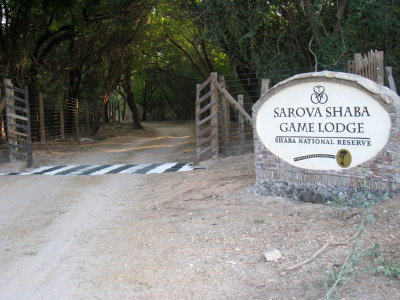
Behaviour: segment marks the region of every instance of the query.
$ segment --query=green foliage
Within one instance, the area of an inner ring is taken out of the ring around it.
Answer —
[[[329,269],[328,269],[326,278],[324,282],[326,293],[323,299],[326,300],[332,299],[332,297],[337,297],[338,288],[347,278],[352,272],[356,271],[358,266],[362,260],[363,254],[360,250],[360,245],[357,243],[355,243],[349,255],[347,256],[345,261],[342,266],[338,267],[334,265]]]
[[[393,277],[399,279],[400,279],[400,260],[389,261],[386,257],[382,259],[376,260],[376,271],[381,273],[385,275],[386,276]]]
[[[263,219],[254,219],[254,223],[257,224],[261,224],[265,223],[265,220]]]
[[[369,271],[382,273],[386,276],[396,277],[400,279],[400,261],[390,261],[386,258],[380,258],[380,246],[377,242],[372,248],[366,248],[361,244],[357,238],[355,241],[349,254],[346,258],[343,264],[338,266],[334,264],[331,268],[327,270],[327,275],[324,282],[326,293],[323,299],[331,299],[337,296],[338,292],[338,288],[349,276],[358,274],[363,271]],[[362,192],[358,193],[355,203],[354,201],[355,206],[363,208],[362,217],[362,221],[359,226],[359,234],[366,233],[366,228],[364,223],[371,224],[371,225],[375,223],[375,219],[373,209],[373,205],[386,200],[388,196],[378,197],[372,193],[369,187],[365,183],[362,189]],[[346,204],[346,199],[335,194],[333,197],[332,206],[339,211],[339,216]],[[373,259],[373,263],[372,267],[367,268],[362,264],[368,264],[368,259]]]
[[[205,0],[198,6],[206,16],[208,26],[205,30],[205,34],[228,55],[232,64],[238,69],[242,66],[246,66],[249,72],[263,73],[276,68],[308,68],[312,71],[316,58],[319,68],[338,70],[345,70],[347,61],[356,52],[364,53],[372,49],[384,50],[391,65],[399,65],[399,54],[400,42],[398,38],[400,25],[400,3],[395,1],[361,0],[349,1],[343,11],[343,15],[338,16],[338,10],[343,1],[316,0],[294,1],[290,2],[282,1],[259,1],[255,0],[239,1]],[[309,13],[306,5],[310,5]]]
[[[2,22],[0,38],[0,72],[3,78],[10,78],[19,85],[29,85],[33,95],[39,90],[43,92],[57,91],[70,97],[78,97],[99,104],[123,90],[120,81],[129,76],[135,104],[145,110],[150,118],[193,118],[194,85],[203,81],[214,71],[221,73],[237,73],[243,83],[250,77],[270,77],[273,84],[294,74],[313,70],[316,61],[319,69],[345,70],[347,60],[356,52],[364,53],[371,49],[385,50],[386,64],[398,68],[400,60],[400,5],[398,1],[361,0],[343,1],[321,0],[288,1],[240,0],[181,0],[163,1],[141,0],[136,1],[124,0],[82,0],[30,1],[10,0],[1,2]],[[338,6],[347,3],[342,16],[338,17]],[[249,86],[249,92],[260,89],[258,85]],[[149,97],[152,86],[158,87]]]
[[[332,201],[331,206],[334,207],[335,216],[337,217],[342,216],[347,209],[345,199],[345,197],[337,194],[338,193],[333,193],[332,197]]]
[[[223,50],[228,56],[231,63],[235,66],[237,70],[247,70],[250,72],[260,73],[264,72],[270,68],[275,68],[289,65],[294,68],[305,64],[307,59],[300,50],[294,55],[294,49],[298,49],[292,35],[295,30],[303,31],[307,28],[295,14],[291,14],[289,18],[285,18],[285,14],[290,13],[293,8],[294,4],[279,3],[278,1],[236,1],[208,0],[201,3],[200,7],[206,16],[208,26],[205,29],[205,34],[212,42]],[[289,28],[292,24],[294,28]]]
[[[328,300],[337,297],[338,293],[338,287],[345,282],[348,277],[354,275],[358,275],[362,273],[371,269],[364,266],[368,260],[373,259],[377,263],[377,258],[380,255],[379,250],[380,246],[377,244],[370,248],[365,248],[365,246],[356,239],[350,252],[342,265],[333,264],[331,268],[327,270],[327,274],[324,280],[324,284],[326,291],[326,293],[323,299]],[[360,230],[365,231],[365,228],[362,223],[361,226]],[[376,271],[380,268],[373,268],[372,271]],[[390,273],[391,277],[393,274],[391,271]]]
[[[384,276],[393,277],[399,279],[400,279],[400,260],[394,260],[390,258],[390,259],[382,255],[379,250],[380,250],[380,244],[376,243],[369,254],[370,257],[374,259],[372,263],[369,267],[368,270],[372,272],[375,272],[383,274]]]

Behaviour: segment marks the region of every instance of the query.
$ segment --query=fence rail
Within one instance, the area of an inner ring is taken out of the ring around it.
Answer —
[[[348,72],[353,74],[357,74],[370,79],[378,83],[379,84],[384,85],[384,55],[383,51],[371,50],[365,55],[358,53],[354,53],[354,60],[348,60]]]
[[[218,155],[218,113],[217,92],[216,87],[217,73],[212,73],[208,79],[202,84],[198,84],[196,88],[196,110],[195,114],[196,124],[196,154],[198,158],[202,156],[211,156]],[[208,92],[201,96],[202,91],[207,88]]]
[[[198,160],[220,155],[231,155],[253,151],[253,133],[251,113],[254,101],[267,90],[270,81],[262,78],[269,77],[274,84],[293,75],[310,71],[309,69],[279,69],[270,70],[264,74],[238,74],[220,75],[213,73],[201,84],[196,85],[195,119],[196,123],[196,152]],[[13,87],[13,92],[9,96],[9,101],[6,115],[5,104],[0,91],[0,161],[9,161],[9,152],[19,148],[17,156],[26,155],[26,145],[21,144],[20,140],[26,142],[29,138],[26,125],[29,115],[31,119],[31,139],[35,148],[55,142],[78,140],[82,137],[89,135],[91,126],[100,113],[99,104],[66,97],[62,91],[46,92],[30,98],[29,106],[26,106],[24,93],[25,89]],[[370,51],[367,55],[355,54],[353,60],[349,61],[347,65],[340,66],[340,70],[358,74],[369,78],[381,84],[385,82],[392,90],[396,91],[396,85],[400,84],[400,66],[389,67],[383,68],[383,51]],[[126,108],[121,111],[122,104],[115,101],[108,104],[107,112],[101,116],[103,121],[108,120],[112,122],[124,120],[126,116]],[[17,143],[11,141],[9,146],[7,135],[9,130],[11,139],[19,140]],[[4,86],[11,87],[11,83]],[[8,128],[9,123],[13,128]]]
[[[202,84],[197,84],[196,89],[196,148],[197,160],[205,159],[211,157],[221,155],[230,155],[248,152],[253,150],[251,109],[253,104],[249,95],[244,92],[240,93],[235,92],[240,85],[240,81],[232,79],[225,81],[225,76],[220,76],[216,73],[211,73],[210,77]],[[263,79],[260,85],[266,90],[268,86],[269,80]],[[231,86],[232,91],[228,90]]]
[[[251,115],[254,98],[251,94],[255,92],[253,87],[260,87],[258,96],[261,96],[268,88],[271,80],[250,74],[247,80],[243,80],[245,74],[235,75],[217,75],[217,73],[212,73],[210,77],[201,84],[196,85],[196,151],[198,160],[205,159],[214,156],[239,154],[253,151],[253,141],[252,120]],[[354,60],[349,61],[347,65],[347,72],[363,76],[383,85],[386,79],[387,84],[392,90],[396,91],[396,82],[400,83],[400,69],[388,67],[384,68],[383,51],[371,51],[364,55],[357,53],[354,56]],[[273,77],[275,84],[277,78]],[[296,74],[288,74],[290,76]],[[282,78],[278,76],[281,81]]]
[[[40,93],[38,97],[32,106],[34,112],[32,116],[34,121],[32,127],[32,134],[35,142],[40,142],[41,144],[68,139],[73,139],[77,140],[83,135],[89,134],[90,120],[90,106],[87,102],[76,99],[64,99],[64,97],[56,95],[52,96],[47,95],[47,97]]]
[[[22,89],[13,86],[10,79],[4,79],[5,93],[6,120],[7,126],[7,142],[10,162],[15,161],[17,157],[18,157],[28,160],[28,167],[32,166],[32,147],[30,113],[29,103],[28,88]]]

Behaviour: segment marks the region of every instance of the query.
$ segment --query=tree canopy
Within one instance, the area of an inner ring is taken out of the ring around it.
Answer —
[[[163,119],[188,119],[193,117],[194,86],[208,77],[210,72],[233,73],[244,83],[251,78],[270,78],[274,81],[279,81],[292,74],[323,69],[346,70],[346,64],[356,51],[363,53],[371,49],[384,50],[386,63],[399,69],[400,55],[400,0],[301,0],[297,1],[253,0],[53,0],[5,0],[0,3],[1,24],[0,33],[0,72],[3,78],[10,78],[18,85],[28,85],[32,96],[41,91],[62,93],[66,99],[83,99],[99,107],[100,113],[93,125],[92,134],[96,133],[102,116],[110,99],[120,99],[126,102],[132,113],[135,127],[141,128],[140,120]],[[252,86],[248,85],[248,92],[254,101],[257,97],[254,91],[259,90],[258,81],[253,81]]]

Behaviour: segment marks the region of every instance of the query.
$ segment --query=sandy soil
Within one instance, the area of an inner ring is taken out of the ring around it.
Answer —
[[[282,272],[282,268],[291,266],[310,257],[330,239],[344,241],[355,233],[362,218],[360,210],[340,212],[330,206],[296,202],[290,199],[256,196],[249,189],[255,179],[252,154],[209,160],[198,165],[201,169],[190,172],[146,175],[128,174],[90,176],[0,176],[0,299],[318,299],[325,295],[324,283],[328,269],[342,264],[351,249],[351,245],[330,247],[313,261],[295,270]],[[194,161],[193,123],[148,123],[145,130],[127,134],[123,128],[113,128],[113,138],[89,142],[60,144],[43,147],[35,156],[35,166],[60,164],[153,163]],[[376,224],[369,226],[360,241],[366,249],[379,243],[381,252],[389,259],[400,259],[400,207],[398,199],[392,199],[374,208]],[[348,278],[339,288],[338,299],[400,299],[400,283],[398,279],[390,278],[364,269],[360,274]],[[268,262],[263,253],[270,248],[277,248],[284,256],[276,261]],[[23,170],[23,164],[0,165],[0,171]],[[103,131],[100,136],[110,134]]]

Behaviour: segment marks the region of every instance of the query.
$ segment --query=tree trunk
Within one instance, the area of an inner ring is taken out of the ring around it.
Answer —
[[[122,117],[122,121],[124,122],[126,117],[126,106],[127,102],[125,100],[123,103]]]
[[[319,32],[317,25],[315,21],[315,18],[313,10],[309,0],[305,0],[304,2],[305,6],[305,14],[308,21],[311,27],[313,36],[315,41],[319,44],[321,43],[321,40]]]
[[[104,124],[109,124],[110,122],[110,116],[109,109],[110,111],[109,102],[107,101],[104,106],[103,121]]]
[[[137,107],[135,102],[133,98],[133,94],[131,92],[130,95],[128,94],[126,99],[129,107],[132,113],[133,120],[133,124],[134,128],[140,129],[144,129],[140,121]]]
[[[143,107],[142,122],[147,121],[148,117],[149,105],[150,100],[156,90],[156,88],[151,85],[150,86],[147,80],[145,82],[145,86],[143,100]]]
[[[147,91],[146,84],[146,80],[145,83],[144,93],[143,100],[143,111],[141,121],[143,122],[147,121],[148,107]]]
[[[341,29],[341,21],[344,15],[346,9],[348,5],[349,0],[342,0],[338,5],[340,6],[337,8],[337,12],[338,12],[336,21],[335,26],[332,33],[333,36],[337,36],[340,33]]]
[[[144,129],[140,122],[137,106],[134,100],[130,81],[131,77],[130,74],[130,70],[127,69],[124,78],[123,85],[126,95],[126,102],[128,105],[132,113],[133,123],[134,128],[140,129]]]
[[[100,127],[101,122],[101,118],[103,115],[103,119],[104,118],[106,110],[106,105],[107,107],[108,102],[111,92],[111,88],[108,88],[106,91],[105,95],[104,93],[103,101],[101,102],[100,111],[93,123],[93,126],[90,134],[94,137],[97,133]]]
[[[91,136],[95,136],[97,134],[98,130],[100,127],[101,120],[102,116],[104,113],[104,102],[101,102],[100,110],[98,114],[97,113],[93,122],[93,126],[91,131],[90,134]]]

